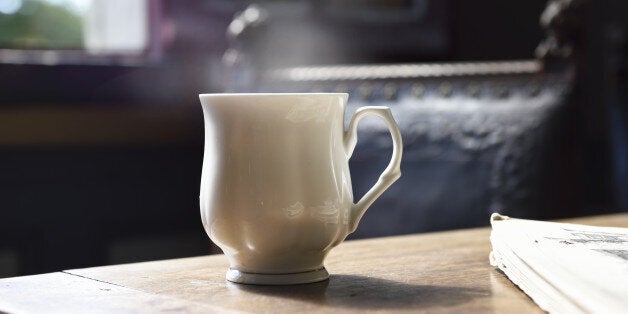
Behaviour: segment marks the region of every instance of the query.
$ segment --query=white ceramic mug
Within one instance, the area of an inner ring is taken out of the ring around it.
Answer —
[[[224,251],[230,262],[227,279],[232,282],[259,284],[291,284],[321,281],[329,276],[323,265],[324,258],[332,248],[340,243],[354,230],[366,210],[400,175],[400,163],[402,155],[402,139],[389,107],[361,107],[353,116],[348,131],[344,131],[344,116],[348,95],[343,93],[289,94],[199,94],[205,121],[205,145],[200,194],[201,217],[205,229],[211,239]],[[357,142],[356,125],[365,116],[371,114],[383,118],[392,134],[393,150],[391,161],[376,183],[358,202],[354,204],[348,163]]]

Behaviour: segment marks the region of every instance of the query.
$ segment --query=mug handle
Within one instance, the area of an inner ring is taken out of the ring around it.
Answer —
[[[347,159],[349,159],[353,153],[357,142],[357,125],[362,118],[368,115],[374,115],[383,119],[387,125],[393,141],[393,151],[391,159],[388,165],[382,173],[373,187],[356,203],[351,206],[349,221],[349,233],[354,232],[361,218],[365,212],[379,196],[401,176],[400,165],[402,157],[402,137],[396,122],[389,107],[381,106],[366,106],[358,109],[351,120],[348,129],[344,134],[344,143]]]

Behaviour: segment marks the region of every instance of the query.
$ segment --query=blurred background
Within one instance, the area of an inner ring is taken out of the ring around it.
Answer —
[[[405,0],[241,1],[213,0],[0,0],[0,278],[91,266],[218,253],[203,231],[199,216],[198,197],[203,149],[203,121],[197,94],[212,92],[349,92],[348,120],[357,107],[365,105],[390,105],[404,135],[403,176],[367,212],[353,238],[359,238],[485,226],[492,211],[524,218],[548,219],[628,211],[628,2],[620,0],[592,1]],[[385,125],[377,120],[365,120],[360,126],[360,140],[350,164],[356,199],[372,186],[389,159],[392,144]]]

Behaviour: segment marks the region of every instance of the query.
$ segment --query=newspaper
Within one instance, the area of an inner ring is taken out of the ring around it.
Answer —
[[[628,313],[628,228],[595,227],[583,225],[516,219],[494,213],[491,217],[492,232],[490,238],[492,249],[490,256],[490,264],[502,270],[511,281],[517,285],[544,310],[553,313]]]

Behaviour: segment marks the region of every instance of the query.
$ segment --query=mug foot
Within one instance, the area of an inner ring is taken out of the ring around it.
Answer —
[[[329,278],[329,274],[324,267],[320,269],[306,272],[282,274],[268,274],[248,273],[233,269],[230,268],[227,272],[226,279],[231,282],[243,284],[264,285],[287,285],[302,284],[318,282],[325,280]]]

